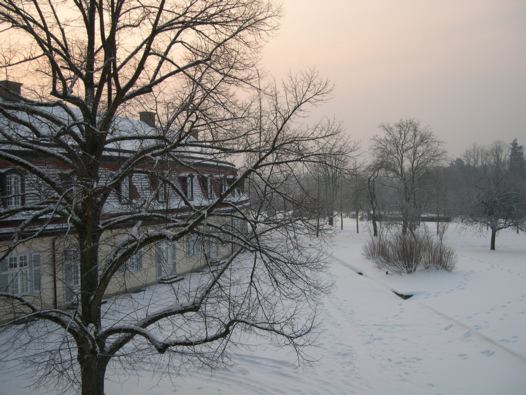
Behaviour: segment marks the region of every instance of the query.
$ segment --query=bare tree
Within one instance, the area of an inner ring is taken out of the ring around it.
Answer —
[[[509,152],[504,143],[497,142],[486,148],[475,145],[464,154],[465,167],[465,194],[468,204],[467,220],[491,229],[490,244],[490,250],[496,250],[496,238],[498,231],[511,227],[524,224],[525,219],[524,208],[526,204],[526,200],[523,193],[518,189],[513,176],[509,171]]]
[[[316,187],[317,215],[318,229],[322,212],[327,219],[328,226],[334,226],[334,216],[338,206],[341,214],[343,207],[342,195],[344,182],[351,177],[353,173],[351,161],[356,155],[357,145],[342,136],[335,136],[326,147],[329,154],[324,162],[310,167],[309,171],[311,176],[314,178]]]
[[[257,51],[266,33],[274,28],[278,11],[270,2],[249,0],[143,1],[76,1],[48,2],[7,0],[0,3],[1,34],[19,34],[39,49],[30,56],[20,56],[28,70],[38,74],[48,88],[49,96],[31,99],[14,93],[12,99],[0,101],[2,151],[0,158],[18,168],[41,187],[42,193],[15,208],[3,206],[0,217],[18,224],[1,253],[3,257],[51,229],[59,229],[77,253],[80,263],[78,305],[72,309],[36,303],[25,297],[5,292],[0,297],[10,302],[15,317],[7,331],[23,328],[24,333],[44,333],[58,345],[31,358],[44,361],[42,375],[47,379],[57,378],[79,387],[82,394],[103,394],[106,369],[111,362],[133,365],[149,361],[153,352],[176,358],[195,358],[211,363],[219,357],[235,329],[278,335],[296,350],[312,328],[314,316],[310,309],[320,288],[311,272],[319,268],[320,260],[300,245],[303,230],[292,215],[268,215],[265,205],[271,195],[289,199],[275,184],[295,176],[303,164],[326,164],[328,141],[336,133],[332,128],[299,126],[294,121],[308,109],[326,98],[330,87],[312,72],[293,77],[279,88],[259,89],[253,100],[241,100],[233,94],[233,88],[242,86],[246,89],[256,86],[254,67]],[[165,240],[176,241],[192,235],[204,236],[218,243],[233,243],[232,255],[218,264],[209,266],[196,283],[174,285],[169,299],[130,300],[131,311],[119,309],[119,297],[104,305],[108,285],[126,270],[133,256]],[[206,205],[190,200],[180,184],[172,181],[164,160],[199,173],[193,161],[185,159],[185,152],[199,153],[201,160],[221,161],[233,157],[246,163],[245,170],[217,193],[217,198]],[[139,206],[107,216],[107,200],[137,172],[157,177],[171,196],[177,196],[186,214],[151,203],[160,192],[159,188]],[[160,102],[154,98],[170,99],[164,109],[163,124],[143,132],[119,126],[130,114]],[[236,195],[243,182],[255,184],[261,199],[250,206]],[[123,154],[111,173],[104,172],[101,165],[106,154],[117,151]],[[67,180],[48,173],[45,163],[53,162],[65,170]],[[246,231],[224,225],[242,220]],[[32,156],[44,158],[40,163],[30,160]],[[118,229],[119,239],[112,236]]]
[[[378,209],[377,186],[377,180],[379,176],[380,171],[381,167],[373,163],[367,169],[367,194],[369,203],[370,211],[370,218],[372,222],[373,230],[373,236],[376,237],[378,236]]]
[[[394,124],[385,124],[379,125],[383,133],[372,138],[372,149],[375,160],[380,166],[385,175],[391,177],[399,196],[399,210],[402,221],[402,233],[404,234],[416,226],[420,213],[419,193],[422,186],[422,179],[429,169],[441,163],[445,155],[441,142],[435,138],[431,130],[422,127],[418,121],[411,119],[403,119]]]

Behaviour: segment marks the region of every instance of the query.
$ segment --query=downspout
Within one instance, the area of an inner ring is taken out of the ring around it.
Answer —
[[[58,237],[54,236],[51,241],[51,256],[52,266],[53,288],[53,306],[56,310],[58,308],[58,304],[57,283],[57,269],[56,248],[56,241]]]

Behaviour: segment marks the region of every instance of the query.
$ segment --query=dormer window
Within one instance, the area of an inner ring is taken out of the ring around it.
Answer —
[[[132,199],[131,198],[131,177],[129,176],[125,176],[121,181],[119,185],[118,196],[119,194],[119,202],[123,204],[130,203]]]
[[[183,176],[179,177],[179,181],[181,188],[182,193],[186,196],[186,198],[190,201],[194,199],[194,175],[189,175],[187,176]]]
[[[200,175],[197,178],[199,181],[200,188],[203,196],[206,199],[213,199],[213,187],[212,180],[210,176]]]
[[[3,203],[6,208],[15,208],[23,206],[25,203],[25,188],[24,177],[17,169],[12,169],[1,175],[0,179],[1,183],[1,192]]]
[[[18,207],[22,205],[22,176],[16,173],[6,174],[6,192],[7,196],[6,203],[7,207],[10,208]]]
[[[154,174],[150,174],[150,186],[151,190],[155,195],[156,200],[160,203],[166,203],[168,200],[168,187],[167,183],[160,179],[161,178]]]
[[[134,180],[133,174],[129,174],[131,175],[126,176],[122,179],[120,183],[117,191],[120,203],[123,204],[129,204],[136,200],[140,198],[137,188],[133,182],[133,178]]]
[[[159,203],[166,203],[168,199],[168,189],[166,183],[162,182],[161,183],[159,187],[158,187],[156,196]]]

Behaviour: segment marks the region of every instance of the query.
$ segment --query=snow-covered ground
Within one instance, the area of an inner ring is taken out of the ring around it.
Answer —
[[[456,249],[458,261],[454,272],[418,272],[411,275],[385,274],[362,256],[362,247],[369,237],[366,223],[361,223],[361,233],[357,235],[350,221],[343,232],[337,231],[331,243],[331,263],[326,275],[333,285],[324,299],[316,344],[307,351],[312,362],[298,366],[290,350],[264,343],[232,350],[230,365],[217,370],[197,369],[181,377],[159,376],[145,370],[137,377],[120,376],[110,370],[106,387],[107,395],[226,394],[411,394],[526,394],[526,235],[503,230],[497,237],[497,251],[490,252],[488,236],[459,226],[451,225],[446,235],[447,243]],[[47,394],[43,389],[24,389],[32,373],[22,372],[19,377],[3,370],[0,374],[0,394]],[[392,291],[414,294],[412,298],[404,300],[395,295]]]

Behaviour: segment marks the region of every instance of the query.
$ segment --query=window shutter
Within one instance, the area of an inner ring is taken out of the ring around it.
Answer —
[[[118,186],[117,193],[119,197],[120,204],[129,204],[134,198],[138,198],[139,196],[138,192],[136,188],[132,182],[132,177],[133,176],[129,175],[124,177],[121,181]]]
[[[8,263],[6,258],[1,260],[0,261],[0,292],[8,292],[8,286],[9,282],[8,273]]]
[[[139,190],[133,181],[133,174],[132,174],[128,177],[129,183],[129,200],[131,201],[136,200],[140,198],[140,195]],[[137,179],[137,175],[135,178]]]
[[[207,178],[204,176],[200,175],[199,177],[198,175],[199,183],[203,196],[207,199],[209,199],[209,197],[207,185]]]
[[[159,178],[154,174],[149,174],[148,176],[149,180],[150,192],[155,194],[155,197],[158,201],[161,193],[158,189],[159,185]]]
[[[163,246],[164,242],[162,241],[156,245],[155,252],[155,261],[157,274],[157,278],[161,278],[163,275]]]
[[[188,197],[187,194],[187,177],[178,177],[180,186],[181,187],[181,191],[184,196]]]
[[[194,198],[194,177],[193,175],[189,175],[188,178],[188,198],[189,200],[193,200]]]
[[[170,242],[170,273],[171,275],[175,275],[176,273],[176,243],[177,242],[174,241]]]
[[[149,174],[150,187],[152,191],[158,190],[157,189],[159,185],[159,178],[157,175],[153,174]]]
[[[25,204],[26,199],[25,198],[25,177],[22,173],[20,176],[20,190],[21,198],[20,196],[21,205],[24,206]]]
[[[137,271],[143,270],[142,269],[143,251],[139,250],[138,250],[137,253]]]
[[[40,254],[38,253],[35,253],[31,254],[31,267],[33,282],[32,286],[35,293],[40,292],[41,288],[41,280],[40,259]]]
[[[214,179],[213,178],[212,183],[213,190],[216,196],[219,196],[221,192],[220,180],[218,179]]]
[[[7,206],[7,203],[6,198],[7,192],[6,183],[5,174],[1,173],[0,176],[0,195],[1,199],[0,204],[5,207]]]

